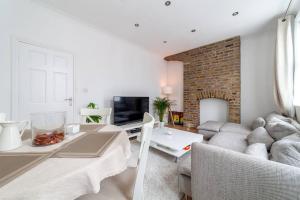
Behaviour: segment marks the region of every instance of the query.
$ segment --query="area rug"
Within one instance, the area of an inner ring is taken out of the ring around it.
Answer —
[[[152,148],[150,148],[144,182],[144,200],[181,200],[178,188],[177,163],[175,161],[174,157],[168,155]],[[135,140],[131,141],[132,155],[133,153],[131,163],[136,162],[140,146],[140,143]]]

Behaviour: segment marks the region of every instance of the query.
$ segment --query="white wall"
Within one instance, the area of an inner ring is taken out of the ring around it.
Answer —
[[[276,110],[276,106],[274,101],[273,90],[273,79],[274,71],[275,51],[276,29],[276,20],[275,20],[260,31],[253,34],[241,37],[241,122],[244,124],[250,125],[253,120],[259,116],[264,116],[270,112]]]
[[[228,101],[222,100],[220,99],[210,98],[208,99],[204,99],[200,100],[200,124],[202,124],[208,121],[214,121],[227,122],[228,120],[228,109],[229,109],[228,105]]]
[[[173,91],[173,94],[169,96],[171,100],[175,100],[176,105],[172,109],[175,111],[183,112],[183,64],[182,62],[174,61],[168,61],[167,64],[167,84],[172,87]]]
[[[11,111],[11,62],[12,58],[11,49],[11,38],[13,37],[47,47],[72,53],[75,58],[76,100],[77,110],[91,101],[95,102],[101,106],[110,106],[113,95],[122,95],[149,96],[152,98],[159,95],[161,86],[166,84],[166,62],[159,56],[149,52],[135,45],[106,33],[102,31],[44,7],[29,0],[0,0],[0,7],[0,89],[1,93],[0,100],[0,112],[5,112],[9,114]]]
[[[247,125],[251,125],[252,121],[259,116],[264,116],[273,111],[277,109],[276,108],[273,96],[273,73],[275,48],[276,30],[276,24],[272,23],[255,33],[241,37],[241,123]],[[176,86],[182,91],[183,82],[181,82],[183,75],[182,67],[178,63],[168,62],[168,84]],[[183,97],[183,92],[178,92],[172,96],[179,104],[182,109]]]

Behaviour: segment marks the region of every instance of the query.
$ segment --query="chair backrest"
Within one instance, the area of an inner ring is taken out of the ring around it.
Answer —
[[[100,120],[99,124],[110,124],[111,116],[112,109],[110,108],[93,109],[87,108],[82,108],[80,111],[81,119],[81,123],[86,124],[87,122],[86,123],[87,117],[91,122],[92,123],[97,123],[89,116],[96,116],[98,115],[102,117],[102,120]]]
[[[148,113],[144,113],[143,124],[141,135],[141,145],[138,159],[136,180],[133,193],[133,200],[142,200],[143,198],[143,184],[144,178],[147,162],[148,155],[150,142],[152,134],[152,132],[155,120],[153,116],[152,116]]]

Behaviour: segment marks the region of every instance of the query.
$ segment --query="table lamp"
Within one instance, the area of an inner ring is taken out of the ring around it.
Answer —
[[[173,90],[171,86],[166,86],[162,88],[163,95],[164,94],[168,96],[172,94],[173,92]]]

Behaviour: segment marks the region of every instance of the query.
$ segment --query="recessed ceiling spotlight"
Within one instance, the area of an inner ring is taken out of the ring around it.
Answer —
[[[133,25],[136,27],[139,27],[139,24],[137,23]]]
[[[192,29],[191,32],[194,32],[192,33],[196,32],[196,29]]]
[[[236,16],[240,13],[236,11],[237,12],[232,13],[232,16]]]
[[[163,43],[167,43],[167,41],[163,41]]]
[[[171,5],[171,1],[166,1],[165,4],[165,6],[170,6]]]

